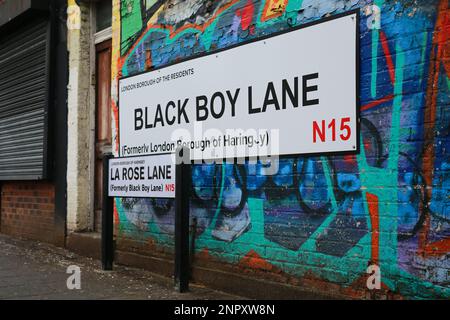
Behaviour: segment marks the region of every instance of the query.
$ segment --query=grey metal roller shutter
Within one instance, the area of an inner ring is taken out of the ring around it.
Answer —
[[[48,100],[48,83],[49,76],[48,72],[49,42],[49,25],[46,19],[30,21],[7,35],[0,37],[0,180],[33,180],[46,178],[46,161],[47,145],[46,141]]]

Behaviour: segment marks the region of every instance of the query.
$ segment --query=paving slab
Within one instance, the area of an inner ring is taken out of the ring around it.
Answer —
[[[220,292],[196,285],[190,285],[190,292],[181,294],[174,290],[172,280],[157,275],[144,270],[115,265],[113,271],[102,271],[100,261],[80,256],[67,250],[39,242],[16,239],[0,234],[0,299],[10,299],[19,300],[23,299],[54,300],[79,299],[121,299],[184,300],[195,300],[242,299],[239,297]],[[73,274],[67,274],[67,268],[73,265],[78,266],[81,272],[80,277],[81,289],[69,289],[67,285],[67,278]]]

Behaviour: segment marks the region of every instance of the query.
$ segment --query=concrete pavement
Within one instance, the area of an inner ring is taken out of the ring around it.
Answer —
[[[112,272],[105,272],[101,270],[100,262],[89,258],[82,257],[64,249],[37,242],[14,239],[0,234],[0,299],[166,299],[210,300],[219,299],[238,299],[238,297],[215,291],[200,286],[192,285],[190,292],[182,294],[176,292],[173,288],[172,280],[151,273],[143,270],[120,266],[116,266]],[[72,265],[79,266],[81,273],[81,289],[69,290],[67,286],[67,278],[72,275],[67,273],[67,268]]]

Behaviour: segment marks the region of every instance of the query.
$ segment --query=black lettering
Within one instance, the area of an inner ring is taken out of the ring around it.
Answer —
[[[253,108],[252,101],[252,86],[249,86],[248,89],[248,110],[249,114],[261,113],[261,109],[259,108]]]
[[[302,79],[303,93],[303,106],[315,105],[319,104],[319,99],[316,99],[308,100],[307,96],[308,92],[311,92],[318,91],[318,86],[316,85],[308,86],[308,82],[309,80],[318,79],[319,75],[318,73],[314,73],[312,74],[304,75]]]
[[[114,171],[113,168],[111,168],[110,173],[111,180],[118,180],[119,176],[118,178],[118,171],[116,168],[115,173],[114,175]]]
[[[153,124],[149,123],[148,120],[149,122],[148,115],[148,109],[146,106],[145,111],[145,127],[146,129],[153,128]]]
[[[221,118],[225,110],[225,99],[222,93],[220,92],[215,92],[211,98],[211,112],[212,116],[216,119]],[[216,98],[220,98],[221,102],[221,108],[219,112],[217,114],[215,111],[214,106]]]
[[[203,121],[207,119],[208,117],[208,109],[206,106],[208,102],[208,100],[206,96],[202,95],[203,96],[197,96],[196,99],[196,117],[197,121]],[[200,114],[202,110],[204,113],[204,115],[202,117]]]
[[[276,110],[280,110],[280,108],[275,89],[273,83],[274,82],[269,82],[267,88],[263,106],[262,111],[263,112],[265,112],[267,108],[267,106],[272,105],[274,105]]]
[[[135,180],[139,180],[139,172],[140,168],[139,167],[135,167],[134,169],[134,173],[133,178]]]
[[[189,120],[186,113],[185,109],[189,99],[187,97],[184,101],[182,107],[181,104],[181,100],[178,100],[178,124],[182,123],[181,122],[181,116],[182,114],[185,120],[185,123],[189,123]]]
[[[165,179],[165,166],[159,166],[159,179]]]
[[[174,114],[170,120],[169,117],[168,113],[169,107],[172,107],[173,110],[176,106],[174,102],[172,101],[171,101],[167,104],[165,112],[166,121],[168,125],[174,125],[176,118]]]
[[[162,127],[164,126],[164,122],[160,104],[158,104],[156,111],[155,119],[154,120],[154,127],[158,126],[157,125],[157,123],[160,123]]]
[[[282,80],[282,109],[286,109],[286,104],[287,96],[289,96],[291,102],[294,108],[298,107],[299,98],[298,100],[298,77],[294,77],[294,92],[292,92],[292,91],[287,80],[285,79]]]
[[[135,109],[134,114],[135,112],[135,130],[141,130],[143,127],[143,122],[142,115],[143,117],[143,112],[141,108],[137,108],[139,109]]]
[[[232,117],[235,117],[235,111],[236,103],[240,90],[240,88],[238,88],[235,92],[234,96],[231,96],[231,93],[228,89],[227,91],[227,95],[229,100],[231,104],[231,113]]]

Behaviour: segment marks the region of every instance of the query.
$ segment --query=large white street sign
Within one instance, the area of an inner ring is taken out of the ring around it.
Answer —
[[[119,126],[120,156],[125,156],[174,152],[178,145],[183,144],[191,149],[191,159],[214,159],[231,157],[323,153],[357,151],[358,121],[357,105],[358,27],[357,13],[352,13],[295,30],[175,64],[149,72],[121,79],[119,87]]]

